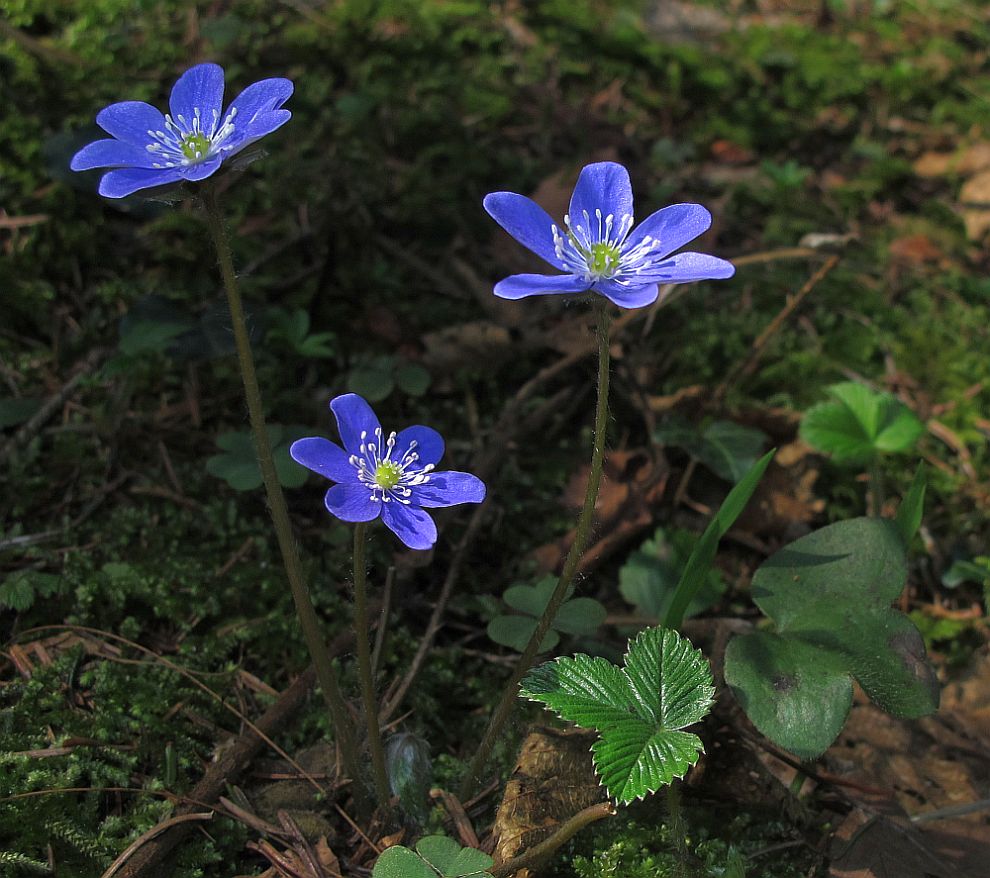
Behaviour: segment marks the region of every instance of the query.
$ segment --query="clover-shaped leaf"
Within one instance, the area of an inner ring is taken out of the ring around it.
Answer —
[[[646,540],[639,549],[631,553],[619,572],[619,589],[624,599],[634,606],[641,615],[661,620],[668,610],[679,582],[698,537],[690,531],[659,528],[651,539]],[[689,617],[704,611],[714,604],[725,590],[725,583],[718,569],[712,568],[706,572],[702,585],[684,614]]]
[[[493,865],[493,859],[483,852],[472,848],[463,847],[454,840],[444,836],[427,836],[417,843],[415,852],[401,845],[395,845],[388,848],[379,856],[372,873],[373,878],[461,878],[492,878],[488,871]]]
[[[547,705],[561,717],[586,728],[595,728],[601,736],[592,749],[595,768],[610,796],[623,803],[642,797],[683,776],[704,748],[699,737],[682,729],[699,721],[710,711],[714,689],[709,664],[687,639],[669,629],[653,628],[645,630],[630,642],[623,669],[604,659],[581,654],[557,659],[533,669],[523,681],[520,695]]]
[[[802,438],[817,450],[832,454],[837,462],[862,464],[867,463],[882,453],[909,451],[913,447],[925,428],[912,411],[891,395],[876,392],[856,382],[843,382],[827,389],[834,401],[821,403],[808,410],[802,419],[800,431]]]
[[[654,430],[653,440],[663,445],[680,447],[722,479],[735,483],[741,480],[756,462],[767,440],[767,435],[758,429],[723,420],[713,421],[703,428],[697,427],[680,418],[672,418]]]
[[[221,453],[207,459],[206,468],[209,473],[225,480],[234,490],[247,491],[260,487],[263,480],[252,433],[245,431],[222,433],[216,440]],[[268,430],[275,466],[281,485],[290,488],[300,487],[308,476],[307,470],[292,460],[289,454],[289,446],[296,440],[311,432],[308,428],[296,426],[288,428],[278,424],[269,424]]]
[[[501,614],[492,619],[487,628],[488,636],[495,642],[522,652],[529,642],[557,584],[556,576],[545,576],[532,585],[519,584],[509,587],[503,594],[504,602],[523,615]],[[540,646],[540,652],[546,652],[555,647],[559,641],[559,633],[586,635],[592,634],[603,622],[607,614],[603,604],[591,598],[567,598],[560,608]],[[568,592],[568,596],[573,592],[572,587]]]
[[[755,727],[781,746],[804,759],[817,757],[832,743],[842,729],[851,706],[854,678],[877,705],[898,717],[913,718],[935,711],[940,696],[935,672],[927,660],[923,640],[909,619],[890,605],[898,598],[906,581],[907,567],[904,539],[896,522],[874,518],[860,518],[836,523],[793,542],[768,559],[755,573],[751,587],[754,601],[776,625],[776,631],[761,631],[732,639],[726,652],[725,677]]]

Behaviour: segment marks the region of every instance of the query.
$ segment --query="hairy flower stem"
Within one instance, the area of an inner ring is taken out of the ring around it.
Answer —
[[[574,537],[557,584],[532,636],[519,659],[465,775],[459,791],[460,801],[466,801],[474,792],[491,751],[514,707],[520,682],[530,668],[574,578],[590,532],[602,474],[608,414],[609,364],[609,332],[610,316],[608,303],[596,302],[598,353],[598,386],[592,455],[583,507],[580,513]]]
[[[359,674],[369,744],[372,760],[373,777],[379,806],[387,810],[389,805],[390,793],[378,716],[378,707],[375,694],[369,635],[367,604],[366,538],[367,524],[363,522],[355,524],[353,557],[354,569],[354,627],[356,639]]]
[[[230,309],[236,349],[253,433],[269,507],[286,573],[306,644],[314,664],[319,684],[331,716],[346,772],[354,781],[355,798],[362,810],[366,810],[366,794],[362,785],[354,733],[332,661],[304,580],[285,500],[275,467],[241,298],[221,209],[212,188],[206,187],[202,197],[209,229],[218,257],[222,278]]]

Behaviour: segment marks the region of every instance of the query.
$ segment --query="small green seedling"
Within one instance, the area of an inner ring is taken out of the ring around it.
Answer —
[[[492,878],[489,871],[493,864],[492,858],[483,852],[472,848],[463,847],[454,840],[444,836],[427,836],[417,842],[415,851],[400,845],[389,847],[379,856],[372,873],[372,878],[438,878]]]
[[[378,402],[384,400],[397,388],[408,396],[417,397],[422,396],[429,388],[432,379],[429,371],[419,364],[408,362],[400,358],[388,355],[382,355],[363,362],[352,369],[347,380],[347,387],[349,391],[359,394],[371,402]]]
[[[630,555],[619,572],[619,589],[624,599],[634,606],[639,614],[647,618],[661,619],[666,615],[691,553],[698,540],[698,535],[686,530],[658,528],[655,534]],[[685,616],[690,617],[706,610],[716,603],[726,586],[718,568],[710,568],[704,578],[701,587],[687,608]]]
[[[523,681],[520,695],[545,704],[562,718],[599,732],[600,738],[592,747],[595,768],[609,795],[623,804],[640,799],[683,776],[704,749],[701,741],[695,734],[682,730],[706,717],[713,703],[714,687],[709,664],[687,639],[668,629],[652,628],[642,632],[630,642],[623,669],[602,658],[582,654],[557,659],[533,669]]]
[[[488,636],[495,642],[522,652],[536,628],[539,619],[546,608],[557,582],[555,576],[545,576],[532,585],[518,584],[509,587],[503,594],[503,600],[519,614],[501,614],[492,619],[487,628]],[[588,597],[568,598],[561,606],[540,646],[540,652],[547,652],[558,644],[561,633],[575,635],[592,635],[604,620],[607,614],[605,607],[598,601]]]
[[[206,468],[210,474],[223,479],[234,489],[240,491],[254,490],[262,485],[263,479],[252,434],[246,431],[222,433],[215,441],[222,452],[207,459]],[[312,432],[309,428],[296,426],[288,427],[277,424],[269,424],[267,430],[272,449],[275,467],[281,486],[291,488],[299,487],[306,482],[308,471],[291,459],[288,449],[294,441]]]

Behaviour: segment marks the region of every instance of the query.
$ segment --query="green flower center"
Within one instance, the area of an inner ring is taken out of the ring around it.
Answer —
[[[589,271],[594,275],[600,277],[609,275],[619,268],[620,260],[620,253],[619,248],[608,242],[593,243],[587,254],[587,263]]]
[[[400,482],[402,475],[402,470],[396,463],[389,461],[384,461],[378,465],[374,475],[374,481],[377,486],[385,490],[389,490],[395,488]]]
[[[181,149],[184,156],[191,161],[195,161],[205,159],[209,152],[211,145],[211,141],[201,132],[187,134],[183,137],[182,142]]]

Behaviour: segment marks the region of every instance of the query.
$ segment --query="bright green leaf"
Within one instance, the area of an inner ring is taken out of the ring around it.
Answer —
[[[644,796],[684,775],[703,749],[699,737],[682,729],[701,720],[711,708],[714,686],[706,659],[686,640],[670,629],[653,628],[641,632],[631,643],[622,669],[603,659],[580,654],[557,659],[533,669],[523,681],[520,695],[545,704],[562,717],[586,728],[596,729],[601,737],[592,748],[595,768],[611,796],[625,803]]]
[[[911,410],[889,394],[877,393],[856,382],[845,382],[830,387],[828,391],[834,401],[821,403],[808,410],[803,417],[800,430],[802,438],[819,451],[832,454],[837,462],[865,464],[882,452],[886,453],[908,451],[913,447],[925,428]]]

